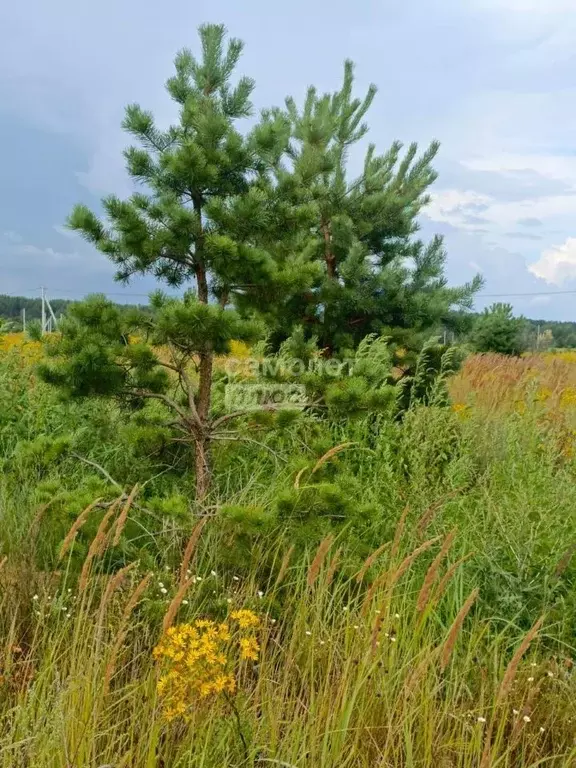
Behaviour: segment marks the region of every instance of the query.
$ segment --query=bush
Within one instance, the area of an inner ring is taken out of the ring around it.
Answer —
[[[470,341],[475,351],[483,353],[492,352],[508,355],[519,355],[525,348],[525,342],[523,338],[523,332],[525,325],[523,318],[514,318],[512,312],[512,306],[508,304],[496,303],[482,313],[477,320],[470,336]]]

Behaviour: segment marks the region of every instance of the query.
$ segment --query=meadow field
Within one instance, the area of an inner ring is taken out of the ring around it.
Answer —
[[[571,352],[509,358],[494,355],[470,356],[449,383],[450,403],[410,407],[402,420],[370,416],[327,424],[311,417],[241,445],[233,441],[218,446],[214,487],[204,506],[194,505],[191,480],[160,428],[99,401],[64,402],[35,376],[34,365],[42,354],[39,344],[4,335],[0,341],[0,768],[231,768],[235,766],[341,768],[504,768],[576,765],[576,680],[574,674],[576,615],[576,354]]]

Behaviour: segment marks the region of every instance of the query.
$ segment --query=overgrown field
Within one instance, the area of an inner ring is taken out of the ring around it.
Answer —
[[[158,425],[150,426],[157,404],[129,415],[107,401],[63,402],[33,375],[40,348],[11,341],[0,353],[0,767],[4,768],[310,766],[315,768],[576,766],[576,684],[573,667],[576,620],[576,360],[571,353],[511,359],[494,356],[470,357],[450,383],[451,405],[412,406],[401,420],[383,416],[329,421],[311,415],[245,441],[222,441],[215,449],[214,487],[204,506],[194,504],[193,479],[183,457]]]

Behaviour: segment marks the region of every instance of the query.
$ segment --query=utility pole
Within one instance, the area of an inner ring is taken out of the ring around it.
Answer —
[[[22,326],[23,332],[25,335],[26,331],[26,310],[24,306],[22,309]]]
[[[46,327],[46,319],[45,296],[45,289],[43,285],[41,288],[41,334],[44,335]]]
[[[50,332],[57,329],[57,320],[52,308],[52,307],[48,298],[46,298],[45,301],[47,307],[50,314],[50,318],[48,319]]]

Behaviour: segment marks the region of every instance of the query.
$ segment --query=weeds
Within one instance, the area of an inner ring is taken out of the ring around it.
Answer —
[[[205,768],[259,766],[480,768],[576,764],[576,697],[572,640],[576,622],[573,506],[576,502],[573,462],[564,439],[573,417],[568,387],[576,383],[572,360],[543,358],[516,360],[472,358],[451,383],[454,401],[465,409],[415,408],[402,423],[380,423],[377,434],[366,420],[324,428],[311,421],[268,439],[281,460],[259,446],[225,446],[215,458],[222,481],[212,507],[196,518],[186,500],[183,479],[148,460],[141,477],[123,469],[126,450],[120,428],[106,444],[93,444],[90,460],[105,467],[126,494],[65,454],[35,476],[14,439],[10,410],[4,414],[0,435],[8,461],[0,486],[0,768],[201,766]],[[282,492],[301,492],[310,467],[314,468],[312,489],[342,488],[352,501],[336,509],[320,506],[314,515],[296,504],[285,518],[276,503]],[[46,426],[46,392],[39,386],[31,401],[29,441]],[[62,411],[58,428],[77,449],[84,435]],[[116,414],[110,411],[97,417],[115,423]]]

